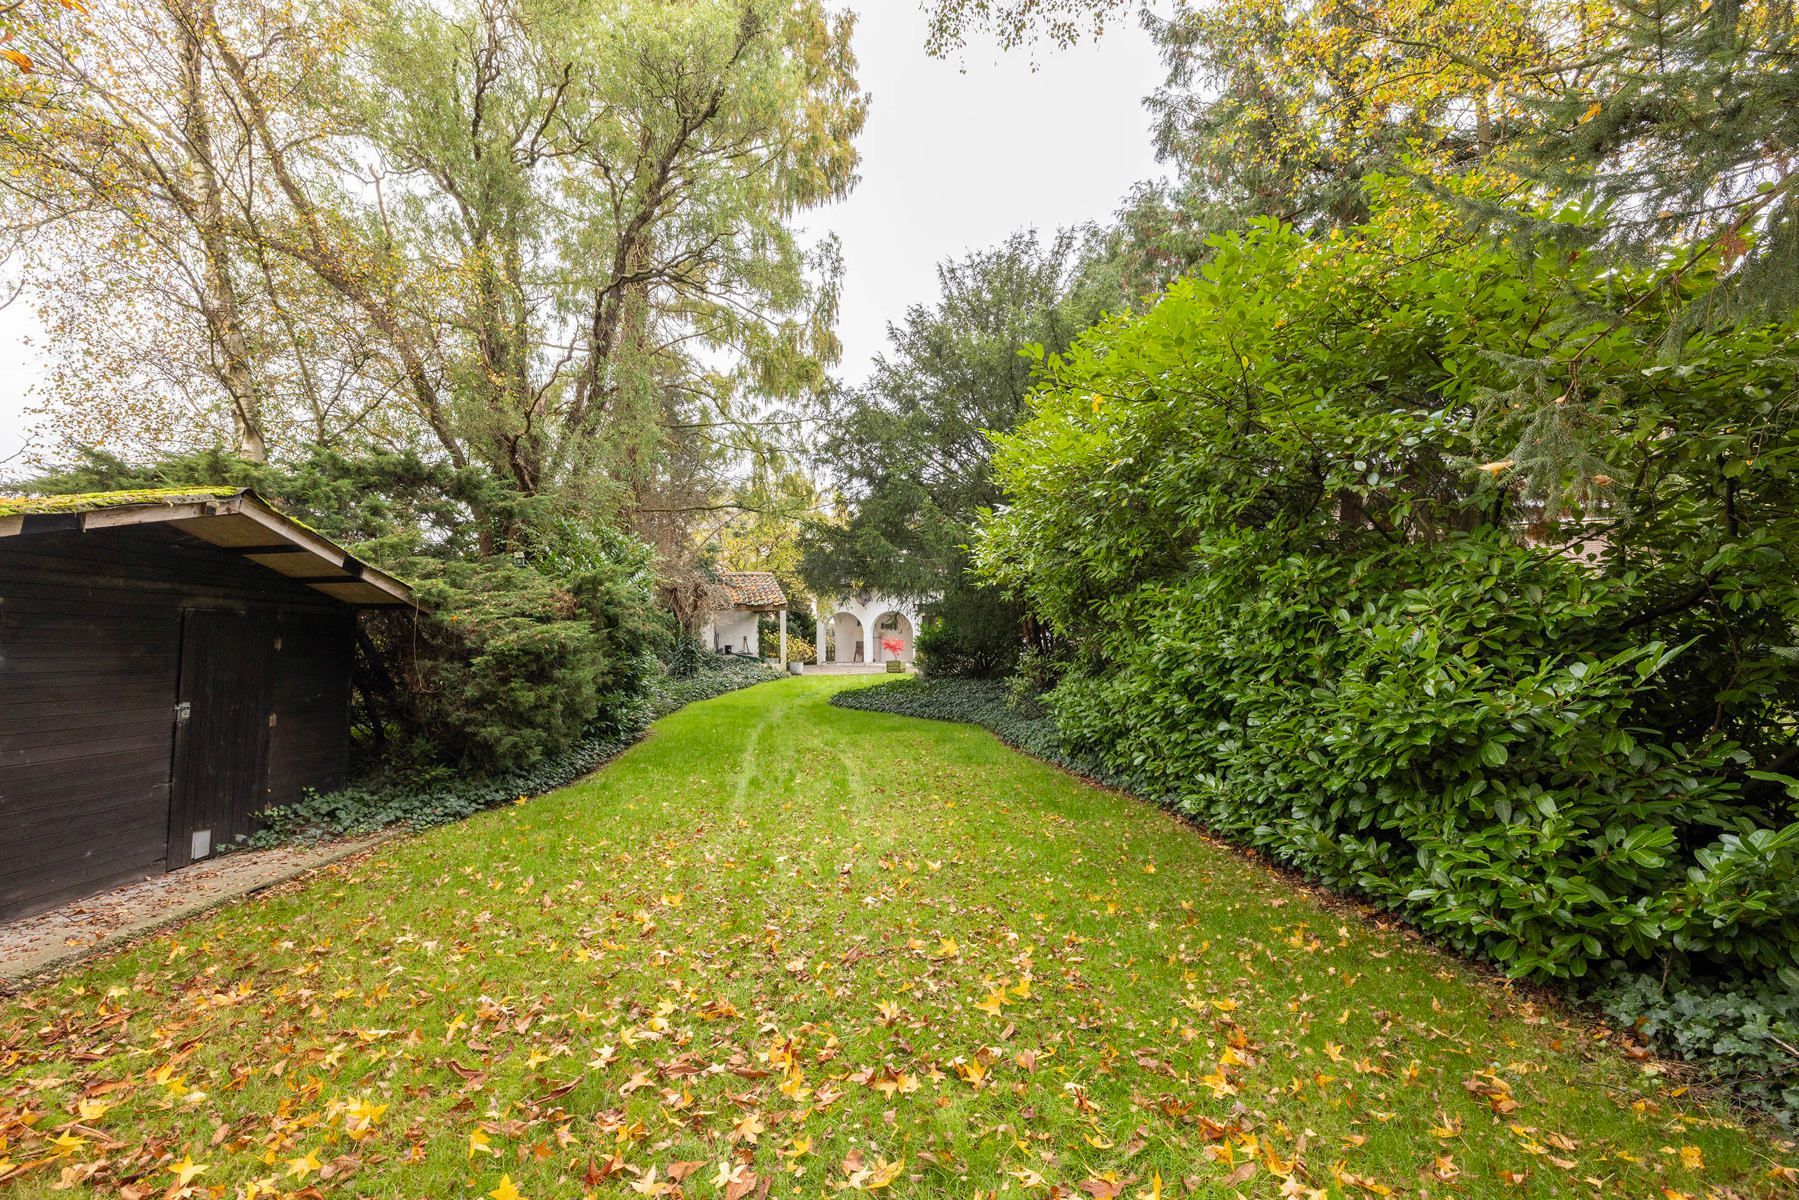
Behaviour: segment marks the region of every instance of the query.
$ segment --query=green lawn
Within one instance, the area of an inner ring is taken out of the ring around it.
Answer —
[[[1595,1028],[1201,837],[1169,816],[1022,758],[975,729],[835,710],[827,695],[862,681],[813,677],[771,683],[691,707],[660,723],[649,740],[579,786],[395,844],[310,886],[243,904],[0,1007],[0,1164],[47,1161],[11,1176],[9,1194],[203,1195],[327,1194],[389,1197],[832,1196],[851,1187],[911,1196],[1452,1195],[1786,1195],[1793,1150],[1693,1102],[1657,1065],[1630,1060]]]

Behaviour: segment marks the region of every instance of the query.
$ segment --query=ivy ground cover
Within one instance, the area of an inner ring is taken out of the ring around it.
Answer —
[[[1677,1077],[1592,1025],[1206,839],[1168,815],[1026,759],[975,728],[831,708],[828,695],[862,680],[807,678],[768,683],[681,710],[599,774],[567,789],[411,838],[303,887],[243,904],[0,1006],[0,1185],[12,1196],[736,1197],[845,1195],[1013,1197],[1338,1196],[1772,1196],[1792,1193],[1795,1149],[1683,1089]]]

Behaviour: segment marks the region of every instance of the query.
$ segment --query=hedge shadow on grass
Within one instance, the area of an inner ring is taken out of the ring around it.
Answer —
[[[1663,1055],[1693,1064],[1709,1085],[1749,1107],[1769,1113],[1786,1129],[1799,1127],[1799,995],[1776,979],[1704,985],[1680,983],[1638,973],[1622,975],[1583,993],[1564,993],[1571,1000],[1595,1008],[1618,1027],[1633,1030]],[[1173,797],[1157,797],[1139,781],[1117,774],[1098,760],[1066,750],[1053,717],[1025,715],[1010,705],[1004,682],[983,680],[912,678],[836,693],[829,702],[841,708],[974,725],[985,729],[1015,749],[1092,781],[1181,814]]]

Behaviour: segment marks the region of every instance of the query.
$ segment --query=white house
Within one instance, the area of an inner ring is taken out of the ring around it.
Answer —
[[[864,665],[870,669],[894,659],[911,664],[916,658],[915,639],[921,620],[918,602],[864,591],[813,605],[817,617],[818,663],[845,666]],[[777,614],[780,626],[780,662],[788,663],[787,614],[788,600],[774,573],[757,571],[720,571],[714,607],[699,631],[699,640],[717,651],[756,656],[760,651],[760,621],[763,614]]]
[[[759,656],[760,619],[763,613],[778,613],[780,629],[780,662],[787,663],[787,598],[773,572],[728,571],[719,573],[720,603],[708,617],[699,634],[702,645],[710,643],[715,651]]]
[[[819,661],[842,665],[883,663],[894,658],[910,664],[916,658],[915,641],[920,622],[920,612],[915,601],[863,591],[826,603],[824,610],[819,612]],[[884,643],[897,643],[898,650],[889,650]]]

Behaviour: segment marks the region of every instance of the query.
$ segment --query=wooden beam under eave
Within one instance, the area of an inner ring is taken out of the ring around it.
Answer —
[[[414,604],[410,588],[380,570],[362,562],[320,535],[315,534],[288,518],[246,496],[240,498],[242,514],[261,524],[272,532],[314,552],[319,557],[348,572],[359,576],[357,582],[374,589],[382,595],[405,604]]]

